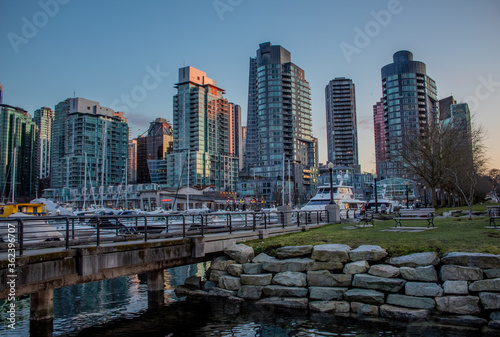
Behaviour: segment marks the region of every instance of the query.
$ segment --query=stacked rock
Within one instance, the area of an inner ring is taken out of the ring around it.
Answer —
[[[419,253],[387,259],[387,251],[379,246],[365,245],[352,250],[348,245],[332,244],[281,247],[277,249],[277,258],[262,253],[255,256],[252,248],[243,244],[238,244],[225,249],[226,256],[216,258],[207,272],[207,281],[203,282],[197,277],[187,279],[185,285],[177,287],[176,291],[179,296],[208,296],[227,297],[237,301],[252,300],[257,304],[271,305],[344,315],[350,314],[381,317],[405,321],[426,320],[433,316],[441,323],[474,327],[480,327],[488,324],[492,329],[500,329],[500,256],[491,254],[465,253],[448,253],[441,259],[433,252]]]

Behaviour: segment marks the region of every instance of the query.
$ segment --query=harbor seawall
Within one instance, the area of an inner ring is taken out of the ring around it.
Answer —
[[[361,246],[353,250],[348,245],[330,244],[311,246],[281,247],[277,249],[277,258],[262,253],[254,257],[253,248],[240,244],[225,248],[226,255],[214,259],[204,281],[199,277],[188,278],[183,286],[177,287],[176,292],[179,296],[207,297],[224,297],[236,301],[251,301],[258,305],[291,308],[332,314],[382,318],[401,321],[434,321],[439,324],[488,329],[500,329],[500,255],[451,252],[440,258],[434,252],[420,253],[388,259],[386,250],[378,246]]]

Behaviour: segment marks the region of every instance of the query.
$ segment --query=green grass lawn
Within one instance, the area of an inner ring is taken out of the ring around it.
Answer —
[[[331,243],[348,245],[353,249],[361,245],[378,245],[386,249],[390,256],[400,256],[420,252],[436,252],[440,256],[448,252],[471,252],[500,254],[500,229],[490,229],[484,228],[489,225],[487,217],[479,217],[472,220],[461,218],[434,218],[436,229],[413,233],[407,232],[384,232],[380,230],[396,226],[394,220],[377,220],[374,227],[370,227],[348,230],[343,228],[356,223],[344,224],[333,224],[299,233],[291,234],[260,240],[247,241],[246,244],[252,246],[257,254],[264,251],[269,254],[274,255],[273,249],[284,246],[313,245]],[[427,227],[427,220],[420,221],[402,221],[403,226],[414,227]]]

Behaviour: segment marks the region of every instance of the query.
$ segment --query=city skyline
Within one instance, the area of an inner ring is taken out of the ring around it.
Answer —
[[[294,61],[304,69],[311,87],[313,136],[319,138],[319,161],[325,163],[327,158],[324,95],[324,86],[334,77],[351,78],[356,85],[356,101],[358,120],[359,156],[362,170],[374,172],[375,163],[372,108],[382,95],[380,69],[391,61],[394,53],[400,50],[410,50],[416,59],[427,64],[427,73],[436,81],[438,100],[453,95],[458,102],[468,101],[473,116],[489,131],[486,145],[490,147],[490,168],[500,168],[500,157],[493,145],[500,141],[494,127],[500,123],[500,118],[494,108],[500,104],[500,70],[497,63],[500,47],[490,41],[500,30],[499,21],[500,3],[493,1],[470,2],[466,1],[382,1],[355,3],[318,1],[311,4],[304,1],[200,1],[187,3],[117,2],[43,0],[39,2],[4,2],[0,27],[3,37],[1,43],[0,83],[4,86],[3,103],[26,109],[33,117],[35,109],[47,106],[53,109],[58,102],[73,96],[91,99],[116,110],[123,111],[131,126],[131,138],[146,131],[150,122],[161,116],[172,122],[174,86],[177,69],[188,65],[207,71],[225,90],[227,99],[242,107],[242,125],[247,125],[248,61],[255,53],[256,46],[267,41],[284,47],[293,54]],[[300,24],[292,25],[294,19]]]

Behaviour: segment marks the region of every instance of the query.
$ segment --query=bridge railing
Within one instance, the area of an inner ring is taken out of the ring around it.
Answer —
[[[22,256],[26,250],[53,247],[63,247],[68,250],[71,246],[85,245],[93,245],[98,246],[103,243],[110,242],[138,240],[144,241],[163,238],[185,238],[189,236],[223,232],[232,233],[236,231],[255,231],[263,229],[313,225],[326,223],[329,217],[327,211],[252,211],[248,212],[219,212],[192,214],[181,213],[119,215],[52,216],[13,216],[6,218],[0,218],[0,254],[5,253]]]

